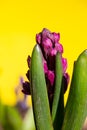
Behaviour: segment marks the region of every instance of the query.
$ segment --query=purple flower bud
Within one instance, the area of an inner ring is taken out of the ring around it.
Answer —
[[[54,41],[54,36],[48,29],[44,28],[42,31],[42,37],[43,41],[45,38],[49,38],[53,43]]]
[[[26,74],[27,79],[30,81],[30,70],[28,70]]]
[[[40,46],[43,54],[44,59],[43,63],[44,71],[45,75],[48,75],[48,78],[50,82],[50,83],[52,87],[55,79],[55,73],[54,75],[55,67],[55,57],[58,51],[59,52],[61,53],[61,57],[63,52],[63,48],[62,44],[59,43],[60,37],[60,33],[50,32],[48,29],[44,28],[40,33],[36,35],[36,39],[37,43],[39,43]],[[63,58],[62,57],[63,72],[64,73],[66,72],[67,66],[67,59]],[[49,70],[51,71],[48,71]]]
[[[62,44],[58,43],[55,43],[55,47],[51,50],[51,56],[55,56],[57,53],[58,52],[63,53],[63,48]]]
[[[65,77],[67,81],[67,85],[69,83],[70,79],[70,77],[68,73],[64,73],[64,77]]]
[[[67,68],[67,59],[66,58],[62,58],[63,71],[63,73],[65,73]]]
[[[53,85],[55,76],[53,71],[49,70],[48,73],[48,78],[51,84],[51,87]]]
[[[42,31],[42,39],[49,38],[51,33],[48,29],[44,28]]]
[[[70,78],[68,74],[69,73],[64,73],[63,77],[64,85],[64,94],[66,92],[69,82]]]
[[[53,33],[54,41],[55,43],[59,41],[60,39],[60,33],[57,33],[53,32],[52,35]]]
[[[55,56],[57,54],[57,50],[58,49],[54,48],[51,50],[51,56]]]
[[[22,92],[27,95],[30,95],[30,83],[26,81],[22,84],[23,86]]]
[[[58,43],[55,43],[55,48],[57,51],[58,52],[63,53],[63,48],[62,44]]]
[[[30,67],[31,61],[31,57],[29,56],[28,55],[27,62],[29,69]]]
[[[48,71],[48,69],[47,62],[44,60],[43,60],[44,72],[46,75]]]
[[[41,33],[37,34],[36,35],[36,41],[39,45],[41,42]]]
[[[47,53],[49,55],[52,49],[52,43],[50,39],[48,38],[47,38],[43,40],[43,44],[44,50],[47,56]]]
[[[49,102],[53,103],[52,102],[53,97],[54,93],[55,79],[55,62],[56,54],[59,52],[61,55],[62,62],[63,72],[64,85],[65,89],[64,87],[64,93],[67,88],[69,81],[69,76],[67,72],[66,74],[67,64],[67,60],[66,58],[62,58],[63,48],[62,43],[61,45],[59,41],[60,39],[60,33],[58,33],[52,32],[45,28],[40,33],[36,34],[36,39],[37,45],[38,43],[40,47],[43,55],[43,67],[46,80],[48,94],[49,100]],[[29,82],[25,82],[24,84],[23,82],[23,89],[22,91],[26,94],[30,94],[30,84]],[[28,67],[30,68],[31,60],[32,60],[30,56],[28,56],[27,63],[28,63]],[[29,73],[29,69],[26,74],[26,75],[28,79],[29,80],[30,80]]]

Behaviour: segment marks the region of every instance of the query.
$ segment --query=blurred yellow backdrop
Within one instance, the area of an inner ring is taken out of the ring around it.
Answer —
[[[30,54],[35,44],[35,34],[39,32],[45,27],[51,30],[52,31],[60,32],[61,38],[61,43],[63,44],[64,48],[64,57],[67,57],[68,61],[68,71],[70,75],[72,74],[73,64],[74,61],[83,50],[87,48],[87,1],[85,0],[55,0],[43,0],[45,1],[37,0],[14,0],[16,1],[8,0],[0,1],[0,2],[0,97],[5,104],[9,104],[12,105],[15,103],[16,99],[14,92],[14,89],[18,84],[20,76],[23,76],[25,79],[25,74],[27,70],[27,65],[26,63],[27,55]],[[67,96],[68,92],[67,92],[65,96],[65,101]]]

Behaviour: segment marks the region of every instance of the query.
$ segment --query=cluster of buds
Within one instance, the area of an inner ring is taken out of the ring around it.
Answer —
[[[57,53],[60,52],[61,56],[62,65],[63,69],[64,87],[64,94],[66,90],[68,85],[69,80],[69,76],[67,72],[66,73],[67,67],[67,60],[65,57],[64,59],[62,55],[64,51],[62,44],[60,44],[60,33],[51,32],[47,29],[45,28],[38,34],[36,34],[36,41],[38,45],[39,45],[43,54],[43,65],[45,76],[47,86],[48,94],[50,105],[51,107],[54,93],[55,79],[55,58]],[[31,60],[32,60],[30,56],[28,56],[27,61],[29,69],[26,74],[27,78],[28,78],[29,82],[25,81],[23,84],[23,88],[22,92],[26,94],[31,94],[30,91],[30,76],[29,78]]]

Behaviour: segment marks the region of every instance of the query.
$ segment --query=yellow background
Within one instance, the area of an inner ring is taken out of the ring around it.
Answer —
[[[20,76],[23,76],[25,79],[25,74],[27,70],[27,62],[26,64],[27,55],[30,54],[36,42],[35,41],[35,34],[39,32],[45,27],[51,30],[52,31],[60,32],[61,38],[61,40],[60,40],[64,47],[64,57],[67,57],[68,61],[68,71],[71,77],[73,67],[73,63],[81,52],[85,49],[87,48],[87,1],[85,0],[55,0],[42,0],[44,1],[38,0],[14,0],[16,1],[8,0],[0,0],[0,98],[2,99],[3,103],[12,105],[15,103],[16,99],[14,92],[14,89],[18,84]],[[67,92],[65,97],[67,97]]]

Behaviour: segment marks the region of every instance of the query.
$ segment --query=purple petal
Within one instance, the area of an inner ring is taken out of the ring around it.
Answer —
[[[55,44],[55,50],[56,48],[57,52],[63,53],[63,48],[62,44],[58,43]]]
[[[54,32],[52,33],[54,37],[54,41],[57,42],[60,40],[60,33],[56,33]]]
[[[63,77],[64,87],[64,94],[66,92],[69,82],[70,78],[68,74],[69,73],[64,73]]]
[[[70,77],[68,73],[64,73],[64,77],[65,77],[67,81],[67,85],[69,83],[70,79]]]
[[[44,69],[44,73],[47,74],[48,70],[47,62],[44,60],[43,63]]]
[[[26,74],[27,79],[30,81],[30,70],[28,70]]]
[[[51,84],[51,87],[53,85],[55,76],[53,71],[49,70],[48,73],[48,78]]]
[[[57,43],[56,42],[55,46],[51,51],[51,56],[55,56],[57,53],[58,52],[63,53],[63,46],[61,44]]]
[[[41,33],[37,34],[36,35],[36,41],[39,45],[41,42]]]
[[[65,73],[67,68],[67,59],[66,58],[62,58],[63,71],[63,73]]]
[[[55,48],[51,50],[51,56],[55,56],[57,54],[57,50]]]
[[[22,92],[27,95],[30,95],[30,83],[26,81],[22,84],[23,86]]]
[[[48,36],[52,33],[47,29],[45,27],[42,31],[42,37],[43,39],[48,38],[50,37]]]
[[[52,43],[50,39],[48,38],[47,38],[43,40],[43,45],[45,53],[48,54],[51,52],[52,47]]]
[[[29,56],[28,55],[27,62],[29,69],[30,67],[31,61],[31,57]]]
[[[42,32],[42,39],[49,38],[53,43],[54,41],[54,36],[48,29],[44,28]]]

